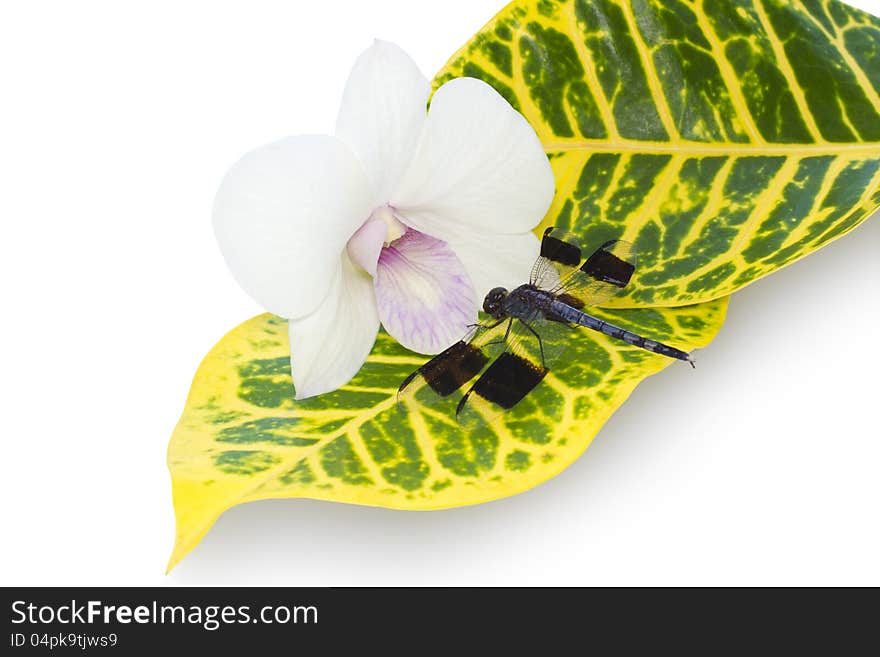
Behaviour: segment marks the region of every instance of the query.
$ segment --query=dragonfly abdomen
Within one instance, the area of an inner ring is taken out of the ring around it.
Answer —
[[[690,354],[675,348],[644,337],[599,319],[561,302],[556,301],[551,304],[552,312],[563,320],[581,326],[591,329],[645,350],[672,358],[693,363]]]

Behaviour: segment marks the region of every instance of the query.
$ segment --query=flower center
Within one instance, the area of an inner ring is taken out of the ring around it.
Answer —
[[[406,226],[395,216],[394,211],[388,204],[375,209],[370,216],[370,220],[376,220],[384,222],[387,227],[387,232],[384,242],[386,246],[402,236],[406,231]]]

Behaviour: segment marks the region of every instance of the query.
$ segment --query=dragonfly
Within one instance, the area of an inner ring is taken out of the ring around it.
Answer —
[[[634,245],[620,240],[608,241],[585,259],[575,238],[563,234],[555,235],[551,226],[544,232],[539,256],[532,269],[529,282],[509,291],[502,287],[493,288],[484,298],[483,309],[490,320],[471,326],[467,335],[409,375],[398,388],[398,402],[402,404],[409,398],[425,395],[428,402],[448,398],[470,384],[459,400],[455,412],[456,420],[465,426],[489,421],[514,407],[542,382],[571,340],[576,327],[584,327],[644,350],[694,365],[691,354],[609,323],[584,311],[606,302],[627,288],[636,270],[637,259]]]

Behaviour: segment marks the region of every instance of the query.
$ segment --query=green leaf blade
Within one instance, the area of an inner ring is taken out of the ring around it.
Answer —
[[[531,395],[499,421],[467,431],[455,422],[456,397],[435,405],[430,397],[418,397],[404,409],[397,404],[397,386],[426,359],[407,352],[383,332],[360,374],[336,392],[294,403],[290,376],[286,321],[264,314],[234,329],[213,349],[197,372],[187,405],[171,440],[168,456],[179,528],[171,567],[195,545],[223,511],[243,502],[272,498],[304,497],[402,509],[425,510],[474,504],[522,492],[554,476],[580,455],[607,419],[644,378],[667,367],[672,361],[585,330],[575,331],[565,359]],[[686,349],[706,346],[723,324],[727,299],[686,308],[600,311],[606,319],[647,335],[661,336]]]
[[[614,304],[629,307],[686,305],[723,297],[803,257],[850,231],[879,208],[880,170],[880,20],[834,1],[780,2],[773,0],[683,2],[679,0],[527,0],[512,3],[451,59],[435,81],[435,86],[460,75],[481,77],[498,88],[532,123],[550,155],[557,181],[557,197],[544,222],[572,231],[588,246],[619,237],[635,243],[640,251],[640,271],[627,295]],[[502,68],[490,54],[499,48],[507,49]]]

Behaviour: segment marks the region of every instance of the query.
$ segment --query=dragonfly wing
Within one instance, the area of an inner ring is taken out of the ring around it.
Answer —
[[[507,321],[499,323],[477,325],[461,340],[427,362],[406,378],[400,386],[398,392],[398,402],[424,394],[428,400],[432,397],[440,399],[446,398],[462,388],[488,366],[491,360],[504,349],[504,334]]]
[[[637,261],[635,248],[632,244],[619,240],[608,241],[584,260],[582,251],[577,238],[548,227],[543,236],[540,255],[533,267],[529,283],[561,296],[561,301],[578,308],[584,308],[599,305],[621,292],[629,283],[635,271]]]
[[[533,266],[529,283],[541,289],[550,290],[557,288],[562,281],[575,272],[582,262],[582,252],[576,239],[569,235],[555,232],[553,227],[546,229],[542,240],[540,255]]]
[[[579,309],[600,305],[623,291],[629,284],[636,270],[637,260],[635,247],[630,243],[618,240],[614,240],[605,243],[584,261],[582,265],[560,281],[559,285],[552,291],[559,296],[559,300]]]
[[[542,382],[553,365],[558,362],[573,337],[573,328],[568,325],[543,319],[529,322],[514,319],[507,334],[505,349],[484,371],[459,402],[455,417],[461,425],[470,428],[485,423],[490,423],[500,415],[517,405]]]

